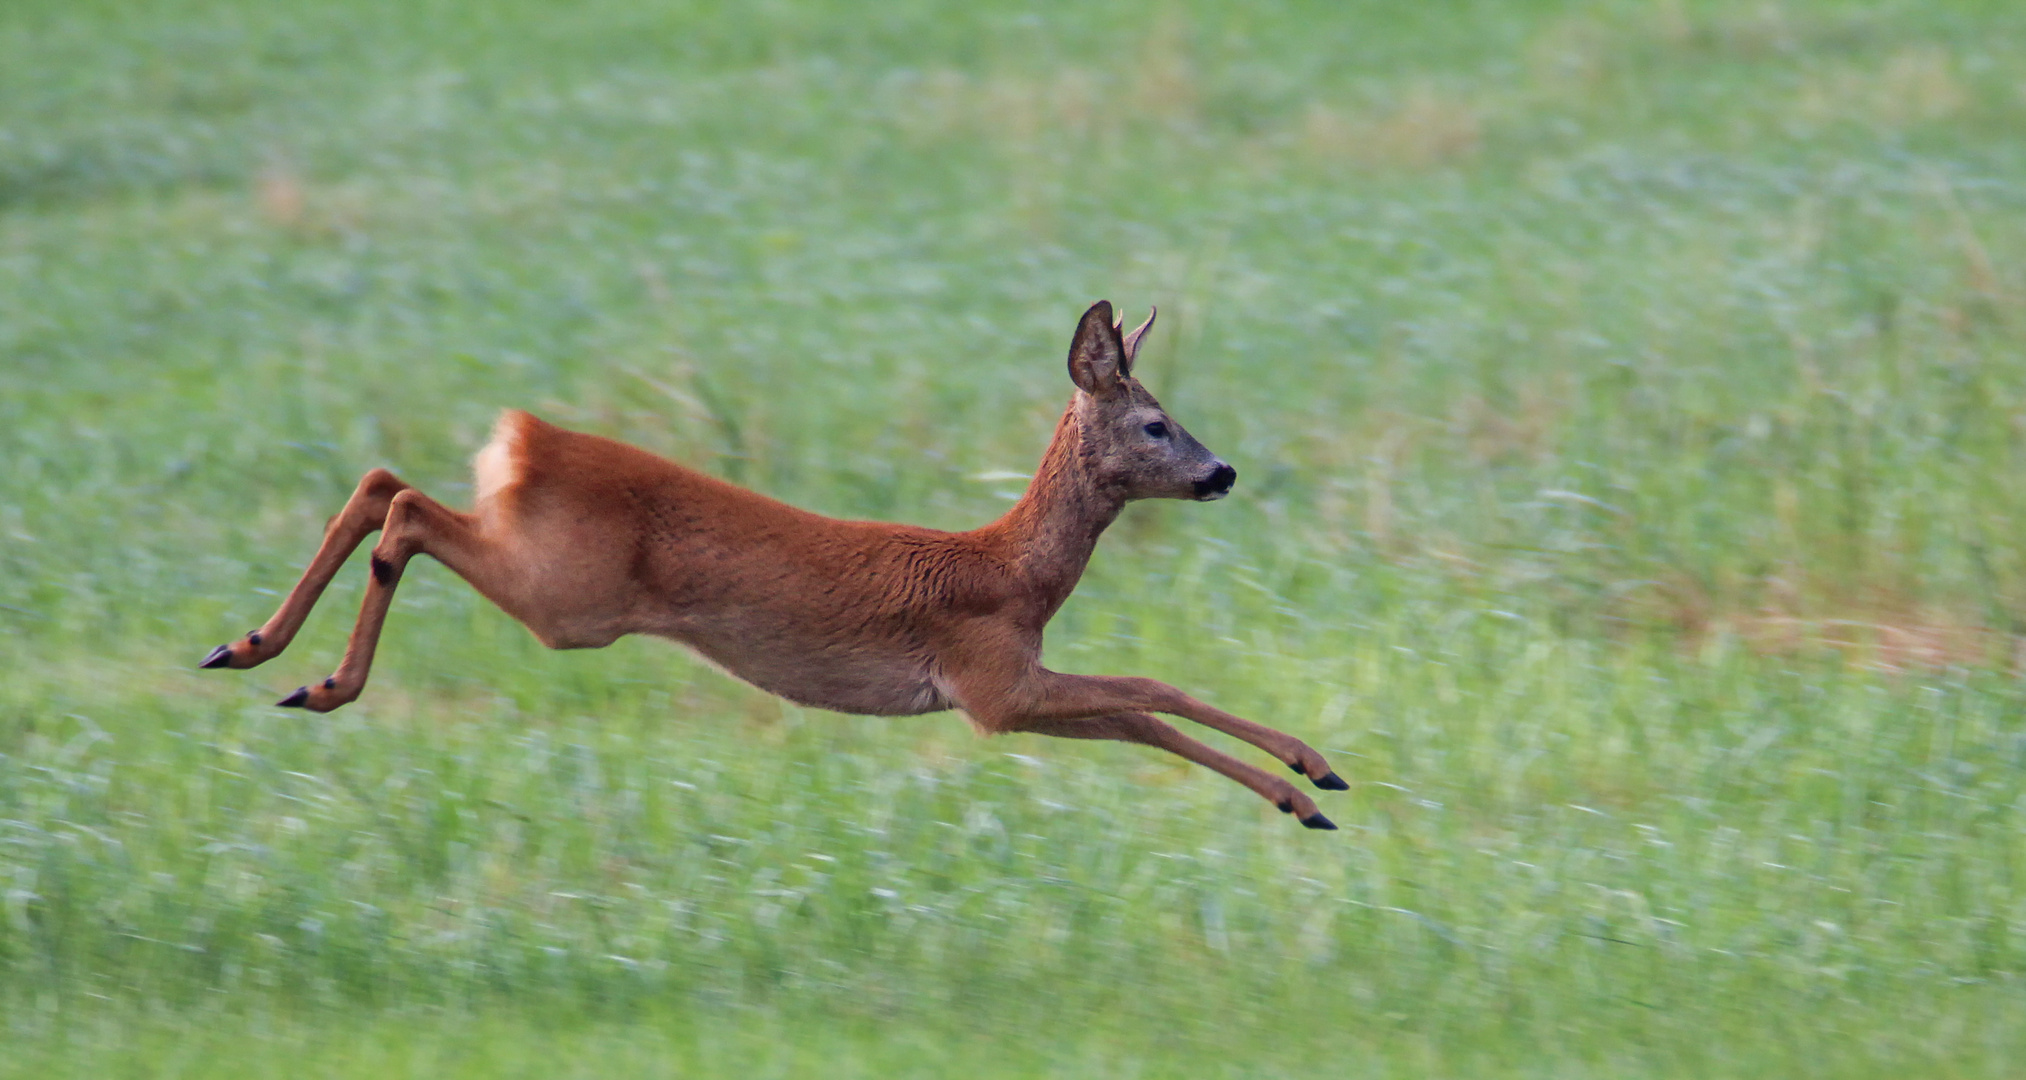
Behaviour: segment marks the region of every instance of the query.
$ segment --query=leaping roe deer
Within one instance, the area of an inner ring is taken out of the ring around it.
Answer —
[[[1044,627],[1078,583],[1100,535],[1129,501],[1154,497],[1213,501],[1229,493],[1237,473],[1174,422],[1130,371],[1152,319],[1123,337],[1108,302],[1098,302],[1079,321],[1067,360],[1076,391],[1024,496],[999,521],[957,534],[902,524],[836,520],[804,511],[613,440],[558,428],[522,411],[505,411],[475,461],[476,499],[470,514],[450,510],[381,468],[370,471],[328,527],[315,558],[278,610],[260,629],[211,652],[202,667],[251,668],[283,652],[334,575],[365,536],[381,530],[362,607],[341,663],[331,677],[297,690],[278,704],[326,713],[359,697],[393,595],[409,559],[421,552],[445,564],[553,649],[598,648],[634,632],[673,638],[753,685],[805,705],[861,714],[911,715],[956,708],[983,734],[1018,732],[1142,743],[1172,752],[1239,782],[1313,830],[1336,828],[1294,784],[1185,736],[1151,712],[1183,717],[1251,743],[1326,790],[1347,788],[1319,753],[1297,738],[1227,713],[1154,679],[1060,674],[1040,665]]]

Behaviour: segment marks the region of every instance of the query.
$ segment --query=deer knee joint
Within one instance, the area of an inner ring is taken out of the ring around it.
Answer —
[[[382,525],[382,537],[372,552],[372,568],[375,579],[386,585],[399,576],[401,568],[418,547],[417,531],[424,525],[416,520],[420,509],[419,504],[423,497],[412,489],[405,489],[393,495]]]
[[[391,494],[404,489],[408,486],[388,469],[376,467],[365,474],[361,479],[359,487],[363,491],[371,493],[382,493]]]
[[[425,497],[411,488],[405,488],[391,496],[383,527],[389,539],[397,538],[412,524],[412,520],[421,510],[421,504]]]
[[[1173,713],[1184,707],[1190,699],[1178,689],[1167,683],[1155,679],[1143,677],[1128,677],[1127,684],[1130,695],[1142,702],[1141,707],[1149,711]]]

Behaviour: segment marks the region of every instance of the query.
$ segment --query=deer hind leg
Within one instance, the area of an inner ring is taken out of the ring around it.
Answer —
[[[1138,743],[1163,749],[1217,772],[1253,790],[1283,812],[1295,815],[1306,828],[1332,830],[1337,827],[1318,811],[1311,799],[1284,779],[1247,764],[1184,735],[1169,724],[1147,713],[1130,712],[1102,716],[1071,719],[1031,719],[1018,722],[1011,730],[1078,739],[1104,739]]]
[[[216,648],[199,664],[204,668],[252,668],[281,653],[289,644],[333,577],[360,543],[383,525],[395,496],[410,487],[388,470],[376,468],[365,474],[342,510],[327,523],[324,539],[307,569],[274,614],[258,629],[233,642]]]
[[[389,606],[406,564],[417,553],[429,554],[475,585],[475,577],[491,579],[484,571],[499,561],[496,547],[485,540],[474,517],[450,510],[411,487],[394,495],[385,516],[383,536],[371,553],[371,575],[356,624],[342,660],[335,672],[320,683],[301,687],[277,704],[325,713],[356,699],[363,690]]]

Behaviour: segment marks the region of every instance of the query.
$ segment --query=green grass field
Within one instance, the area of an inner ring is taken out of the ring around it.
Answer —
[[[2015,1077],[2026,1060],[2026,125],[2026,9],[2012,3],[833,3],[10,0],[0,24],[0,1075],[123,1077],[1254,1077]],[[1164,311],[1140,368],[1170,410],[1241,473],[1225,503],[1136,505],[1113,530],[1049,638],[1053,667],[1159,677],[1323,748],[1353,789],[1318,800],[1344,831],[1307,833],[1234,784],[1138,747],[975,736],[955,714],[887,721],[803,711],[727,679],[657,640],[555,654],[427,559],[404,580],[366,697],[323,718],[269,704],[334,665],[367,572],[359,555],[288,654],[248,674],[193,671],[205,651],[264,620],[363,471],[384,464],[453,505],[469,500],[467,461],[502,405],[643,445],[821,512],[971,528],[1010,505],[1070,390],[1062,360],[1076,316],[1095,298]]]

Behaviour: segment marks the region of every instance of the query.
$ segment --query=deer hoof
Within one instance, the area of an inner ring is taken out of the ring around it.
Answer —
[[[305,706],[309,696],[309,689],[305,686],[299,688],[276,704],[280,707],[299,708]]]
[[[1332,770],[1324,777],[1313,781],[1315,787],[1325,790],[1340,791],[1349,789],[1349,784]]]
[[[199,665],[201,669],[214,669],[228,667],[232,660],[232,651],[230,645],[220,645],[212,650]]]
[[[1316,830],[1335,831],[1339,828],[1322,814],[1317,813],[1306,818],[1300,819],[1302,825],[1307,828]]]

